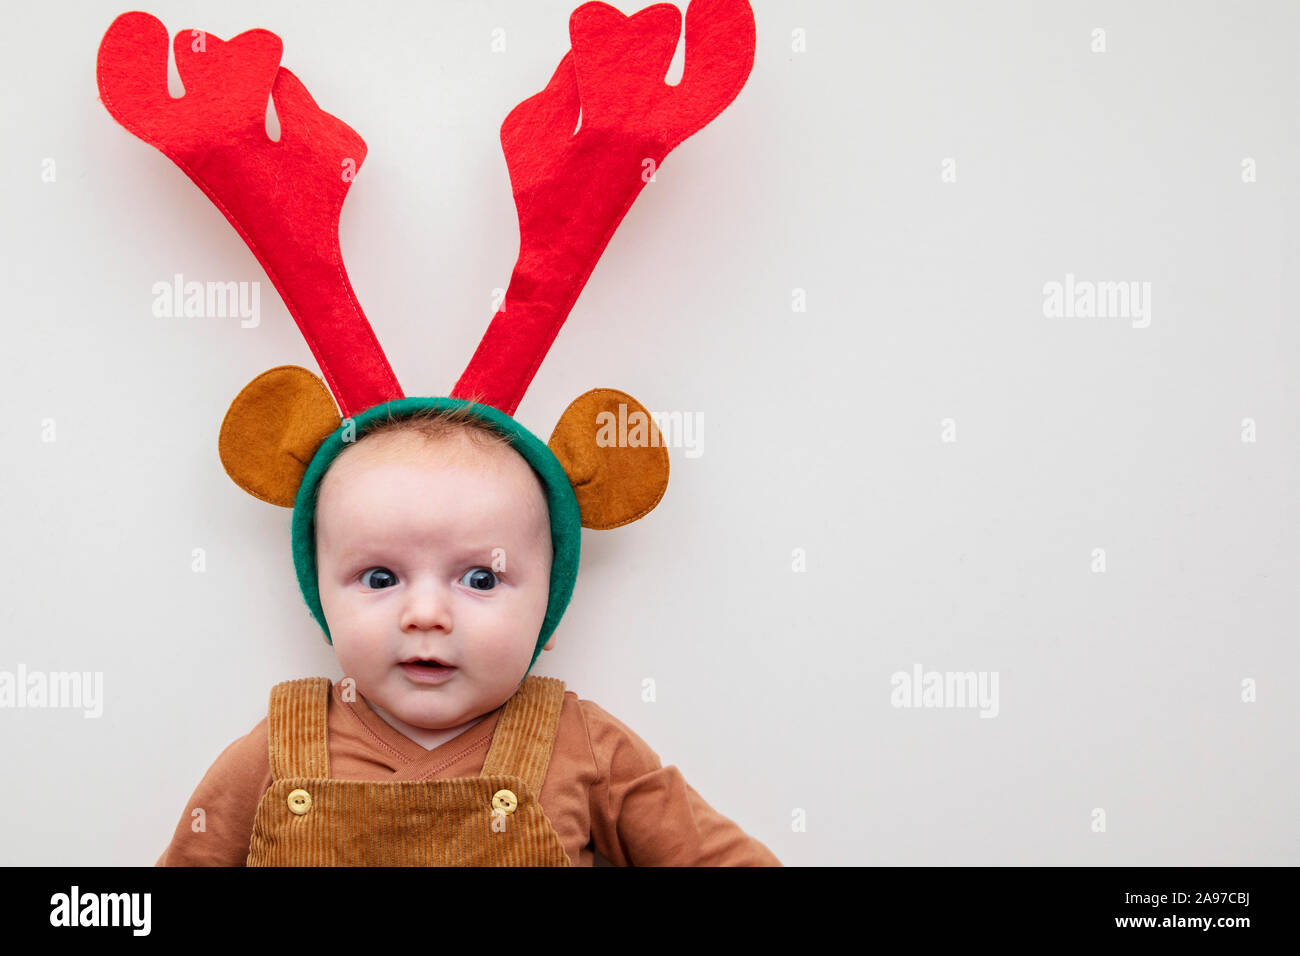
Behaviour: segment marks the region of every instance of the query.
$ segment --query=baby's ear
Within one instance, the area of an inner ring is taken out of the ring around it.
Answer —
[[[637,400],[617,389],[597,388],[582,394],[566,408],[548,443],[570,479],[579,506],[582,526],[594,529],[610,529],[635,521],[650,512],[658,503],[666,490],[669,473],[669,455],[651,416]]]
[[[296,366],[278,366],[259,375],[241,390],[226,413],[219,435],[219,454],[226,471],[235,483],[255,497],[280,506],[293,508],[301,480],[317,449],[342,423],[339,413],[326,383],[306,369]]]

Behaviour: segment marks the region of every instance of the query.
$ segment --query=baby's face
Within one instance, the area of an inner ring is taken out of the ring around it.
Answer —
[[[529,666],[548,603],[552,550],[547,506],[540,481],[520,454],[506,447],[484,447],[460,433],[431,446],[423,436],[380,433],[360,441],[333,464],[322,483],[316,513],[317,560],[321,603],[339,663],[363,696],[400,721],[422,729],[452,729],[496,708],[513,695]],[[449,671],[406,662],[434,658],[453,666]]]

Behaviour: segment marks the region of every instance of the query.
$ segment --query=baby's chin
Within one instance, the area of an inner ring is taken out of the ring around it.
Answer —
[[[396,718],[409,727],[419,730],[433,732],[458,728],[482,715],[474,706],[466,708],[456,703],[444,702],[438,705],[413,704],[408,701],[392,700],[386,701],[367,698],[376,709]]]
[[[389,696],[389,706],[385,707],[388,712],[415,728],[432,731],[453,729],[487,714],[505,702],[479,696],[472,699],[465,699],[454,693],[430,693],[407,689],[395,696]],[[385,706],[381,698],[379,706]]]

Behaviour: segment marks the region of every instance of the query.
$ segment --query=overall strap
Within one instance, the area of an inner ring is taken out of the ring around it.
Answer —
[[[560,679],[529,675],[507,703],[496,727],[480,776],[507,774],[520,777],[534,796],[540,794],[552,752],[565,691],[564,683]]]
[[[327,678],[318,677],[287,681],[278,684],[271,690],[268,717],[270,767],[274,780],[302,777],[327,778],[329,773],[326,727],[326,718],[332,682]]]

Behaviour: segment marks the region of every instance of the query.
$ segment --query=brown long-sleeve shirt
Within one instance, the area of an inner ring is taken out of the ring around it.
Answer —
[[[593,866],[593,848],[615,866],[782,866],[771,851],[705,802],[674,766],[663,767],[657,754],[634,732],[595,703],[566,690],[550,764],[538,799],[574,865]],[[330,776],[341,780],[412,781],[479,775],[504,704],[467,731],[430,751],[406,737],[378,716],[359,693],[354,703],[343,700],[338,682],[334,682],[326,714]],[[272,783],[267,717],[248,734],[232,742],[209,769],[192,796],[170,842],[156,866],[241,866],[246,862],[258,802]],[[193,810],[203,809],[204,829],[195,833]]]

